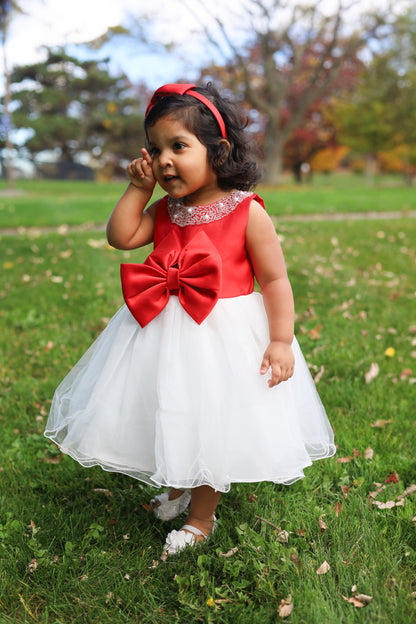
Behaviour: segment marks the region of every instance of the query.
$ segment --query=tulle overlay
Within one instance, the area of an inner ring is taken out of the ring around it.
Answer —
[[[253,293],[249,295],[219,300],[210,315],[199,325],[182,309],[177,296],[171,296],[166,308],[150,323],[142,329],[125,305],[118,311],[106,328],[56,390],[45,434],[84,467],[99,465],[105,470],[123,473],[153,486],[170,486],[185,489],[207,484],[222,492],[228,491],[231,483],[269,481],[289,484],[303,477],[303,469],[316,460],[335,454],[333,433],[296,339],[292,342],[296,360],[294,377],[272,389],[268,388],[266,376],[258,374],[262,357],[268,342],[268,325],[261,294]]]

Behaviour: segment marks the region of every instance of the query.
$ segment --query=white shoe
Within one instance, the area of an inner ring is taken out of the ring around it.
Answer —
[[[163,551],[168,555],[176,554],[184,550],[188,546],[192,547],[197,544],[207,542],[216,528],[216,519],[215,515],[211,534],[207,536],[201,530],[186,523],[180,531],[173,530],[167,535],[165,545]],[[200,536],[204,539],[196,541],[196,536]]]
[[[189,505],[191,498],[191,490],[184,490],[181,496],[173,500],[169,500],[169,492],[165,492],[152,499],[150,504],[153,512],[157,518],[163,521],[168,521],[182,514]]]

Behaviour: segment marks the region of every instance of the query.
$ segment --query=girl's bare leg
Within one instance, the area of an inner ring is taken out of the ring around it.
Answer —
[[[209,536],[213,528],[214,514],[220,498],[221,494],[209,486],[204,485],[193,489],[189,514],[187,518],[186,523],[202,531],[204,535]],[[203,539],[201,536],[196,536],[196,540],[199,541]]]
[[[169,500],[175,500],[181,496],[182,496],[183,492],[184,491],[179,489],[173,488],[171,488],[168,493],[169,494],[168,499]],[[151,502],[151,505],[154,510],[155,509],[160,506],[160,502],[157,500],[155,500]]]

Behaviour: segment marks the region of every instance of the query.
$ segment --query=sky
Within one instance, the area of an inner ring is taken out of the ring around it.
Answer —
[[[123,71],[135,82],[143,81],[151,88],[157,88],[161,84],[189,76],[190,81],[195,70],[195,59],[203,61],[207,52],[197,31],[201,23],[195,13],[204,13],[204,23],[209,23],[211,17],[200,7],[208,5],[211,11],[212,4],[197,0],[159,0],[153,3],[146,0],[17,0],[19,5],[27,14],[15,16],[11,23],[6,50],[9,68],[15,65],[34,63],[45,57],[42,46],[62,45],[89,41],[102,35],[109,27],[121,24],[129,26],[131,22],[131,15],[147,15],[154,18],[154,29],[146,33],[150,40],[173,41],[179,44],[179,53],[172,54],[150,51],[149,46],[135,44],[128,47],[114,44],[99,54],[109,54],[114,72]],[[241,15],[241,8],[244,0],[228,0],[215,3],[212,10],[224,17],[226,11],[235,11]],[[356,12],[365,8],[385,6],[388,0],[355,0]],[[331,11],[338,5],[338,0],[320,0],[324,10]]]

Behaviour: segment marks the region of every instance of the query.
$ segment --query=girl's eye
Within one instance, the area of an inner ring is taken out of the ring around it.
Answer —
[[[152,147],[148,150],[151,157],[152,157],[158,154],[159,152],[158,148],[156,147]]]
[[[178,151],[185,147],[185,145],[183,143],[179,142],[175,142],[173,145],[173,149],[176,151]]]

